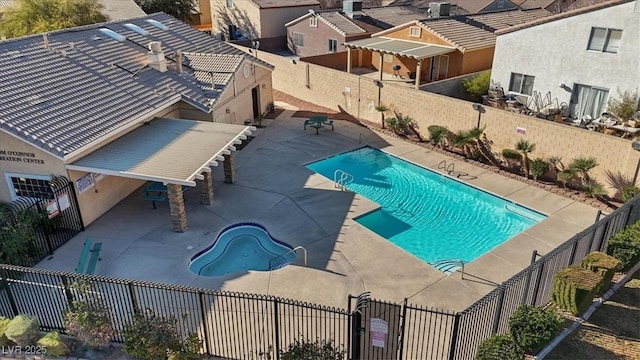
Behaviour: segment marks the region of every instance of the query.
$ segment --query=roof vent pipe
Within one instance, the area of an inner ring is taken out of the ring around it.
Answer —
[[[45,49],[49,49],[48,36],[48,34],[47,33],[43,33],[43,44]]]
[[[175,57],[177,69],[178,73],[183,73],[183,59],[182,52],[179,50],[177,50],[175,54]]]
[[[149,42],[148,47],[150,51],[148,54],[148,63],[150,67],[161,72],[166,72],[167,68],[166,59],[163,51],[161,46],[161,42],[155,41],[151,41],[153,42]]]

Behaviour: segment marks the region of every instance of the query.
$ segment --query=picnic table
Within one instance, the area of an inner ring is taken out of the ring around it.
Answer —
[[[168,191],[167,186],[160,182],[151,182],[150,184],[144,187],[143,192],[144,199],[148,201],[152,201],[153,207],[156,210],[156,201],[167,201],[167,193]],[[183,192],[183,196],[188,187],[183,185],[182,188]]]
[[[623,125],[617,125],[615,121],[610,121],[612,122],[594,120],[591,123],[599,127],[607,129],[611,129],[622,132],[622,136],[624,139],[628,134],[631,138],[639,132],[640,132],[640,128],[631,127]]]
[[[305,132],[308,124],[311,127],[316,129],[316,135],[318,135],[318,133],[319,129],[324,127],[325,125],[327,126],[331,126],[331,130],[334,131],[333,120],[328,120],[328,116],[313,116],[306,120],[305,119],[304,126],[304,127]]]

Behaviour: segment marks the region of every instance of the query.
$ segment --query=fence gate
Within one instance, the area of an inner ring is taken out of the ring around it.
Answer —
[[[387,360],[398,359],[398,352],[401,345],[402,337],[403,333],[401,323],[402,306],[394,303],[368,299],[368,293],[364,293],[357,297],[350,297],[350,309],[354,309],[352,316],[352,343],[351,356],[352,360],[363,359],[368,359]],[[352,308],[352,303],[355,299],[355,306]]]

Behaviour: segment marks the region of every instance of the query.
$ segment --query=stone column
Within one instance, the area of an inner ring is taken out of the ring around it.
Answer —
[[[205,172],[201,174],[205,177],[203,178],[205,179],[197,181],[199,189],[201,196],[201,203],[205,205],[212,205],[214,201],[214,190],[213,185],[212,176],[210,172]]]
[[[224,169],[225,183],[233,184],[235,181],[235,175],[234,160],[233,153],[229,154],[231,155],[224,155],[224,160],[223,165]]]
[[[421,71],[422,65],[422,60],[418,60],[417,63],[416,70],[415,89],[418,90],[420,86]]]
[[[172,222],[173,231],[178,232],[184,232],[188,229],[182,186],[177,184],[167,184],[168,193],[168,197]]]
[[[347,63],[346,65],[347,69],[347,73],[351,73],[351,72],[352,64],[351,66],[352,58],[352,49],[349,47],[347,47]]]

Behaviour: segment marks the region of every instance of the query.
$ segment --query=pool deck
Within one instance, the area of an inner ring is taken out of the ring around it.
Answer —
[[[335,121],[335,131],[321,128],[318,136],[314,129],[303,130],[303,118],[291,118],[293,109],[284,112],[275,120],[265,120],[255,139],[235,155],[237,182],[224,185],[222,167],[214,168],[215,202],[209,206],[199,204],[197,191],[186,192],[186,200],[189,231],[180,234],[172,232],[168,204],[162,202],[155,211],[138,190],[93,223],[83,232],[55,252],[53,257],[37,265],[42,268],[71,271],[75,268],[86,236],[103,243],[101,257],[95,272],[101,275],[233,291],[266,294],[337,307],[347,308],[347,295],[370,291],[373,298],[397,302],[409,297],[410,303],[458,311],[464,309],[529,264],[533,250],[545,254],[594,222],[597,210],[583,203],[566,198],[429,150],[345,121]],[[332,181],[305,169],[304,164],[365,145],[359,142],[360,134],[365,135],[370,145],[436,171],[440,161],[454,162],[456,170],[476,177],[463,181],[549,215],[546,219],[465,266],[464,280],[459,273],[447,276],[355,222],[353,218],[377,208],[376,204],[351,192],[336,189]],[[220,229],[229,224],[248,221],[264,224],[273,236],[294,246],[305,246],[309,261],[305,268],[301,254],[292,265],[273,272],[246,272],[217,277],[199,277],[186,269],[191,256],[211,243]]]

